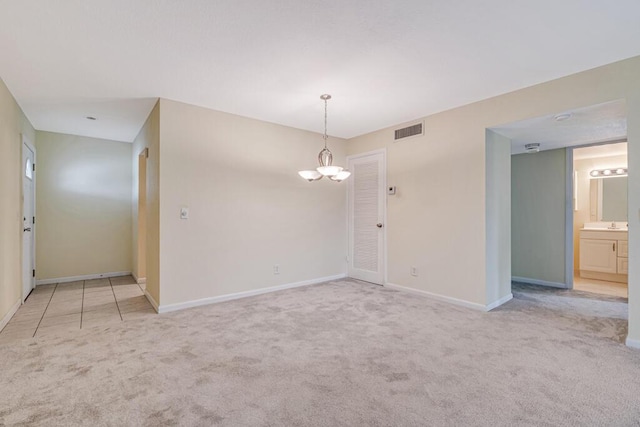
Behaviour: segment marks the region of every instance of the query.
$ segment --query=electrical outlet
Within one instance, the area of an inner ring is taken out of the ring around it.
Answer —
[[[274,265],[273,268],[273,273],[274,275],[278,275],[280,273],[279,269],[279,265]]]
[[[188,219],[189,217],[189,208],[185,207],[182,207],[180,210],[180,219]]]
[[[418,276],[418,270],[415,266],[411,266],[410,270],[410,274],[413,276]]]

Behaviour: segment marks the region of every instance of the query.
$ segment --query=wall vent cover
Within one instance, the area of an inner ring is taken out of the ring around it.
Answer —
[[[394,140],[397,141],[401,139],[414,136],[423,134],[423,124],[422,122],[407,127],[395,130],[395,135]]]

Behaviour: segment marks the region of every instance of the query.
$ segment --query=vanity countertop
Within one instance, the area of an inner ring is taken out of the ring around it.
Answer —
[[[628,225],[626,221],[617,221],[609,222],[599,221],[597,222],[587,222],[583,224],[583,228],[580,230],[597,231],[628,232]]]

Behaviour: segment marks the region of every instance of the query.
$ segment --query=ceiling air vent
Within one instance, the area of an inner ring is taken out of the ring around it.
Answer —
[[[397,141],[401,139],[414,136],[423,134],[423,123],[419,123],[407,127],[395,130],[395,135],[394,140]]]

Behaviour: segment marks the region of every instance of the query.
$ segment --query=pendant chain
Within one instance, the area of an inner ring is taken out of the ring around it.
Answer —
[[[325,106],[324,125],[324,137],[323,135],[325,146],[325,150],[327,147],[327,141],[328,137],[327,132],[327,101],[328,100],[324,99]]]

